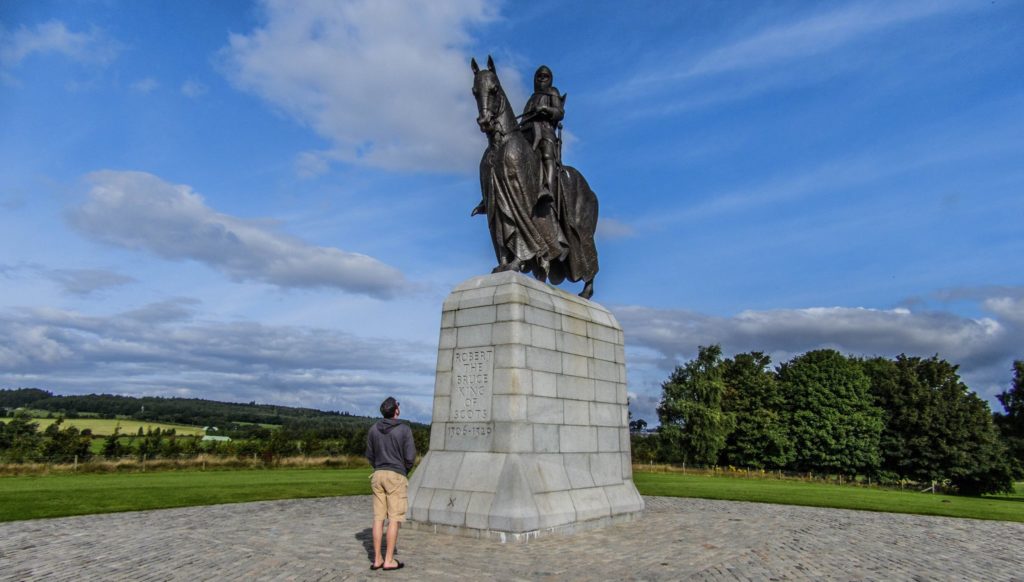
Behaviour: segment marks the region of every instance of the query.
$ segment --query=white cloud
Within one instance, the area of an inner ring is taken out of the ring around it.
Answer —
[[[155,79],[151,77],[146,77],[135,82],[130,85],[131,89],[142,94],[147,94],[159,87],[159,82]]]
[[[35,54],[59,54],[79,62],[103,65],[112,61],[120,50],[120,44],[106,37],[102,31],[94,28],[88,32],[74,32],[69,30],[63,22],[53,20],[30,28],[22,26],[12,31],[0,30],[0,66],[6,68],[15,67]]]
[[[602,217],[599,219],[597,227],[597,235],[602,238],[616,239],[617,238],[627,238],[636,235],[635,230],[631,225],[616,219]]]
[[[190,98],[197,98],[207,93],[208,89],[207,86],[193,79],[189,79],[182,84],[180,90],[183,95]]]
[[[134,278],[104,269],[53,269],[44,273],[48,278],[59,284],[66,293],[84,296],[89,295],[97,291],[113,287],[124,285],[135,282]]]
[[[145,250],[168,259],[177,260],[189,259],[201,262],[226,274],[236,281],[255,280],[283,287],[309,288],[330,287],[386,299],[409,286],[399,271],[369,256],[332,248],[314,246],[280,232],[263,222],[242,219],[219,213],[207,206],[202,197],[188,186],[171,184],[151,174],[138,172],[100,171],[88,175],[91,186],[84,204],[69,212],[69,222],[83,234],[98,241],[131,249]]]
[[[482,151],[482,139],[475,124],[476,110],[470,92],[472,80],[465,49],[471,42],[470,28],[495,18],[482,0],[436,2],[423,0],[296,3],[272,0],[264,2],[265,25],[246,34],[232,34],[221,58],[226,74],[237,87],[258,95],[334,143],[328,158],[389,169],[441,171],[471,171]]]
[[[360,337],[329,329],[264,325],[256,323],[195,321],[198,302],[191,299],[175,299],[108,316],[90,316],[76,312],[51,309],[25,309],[0,313],[0,336],[7,338],[0,347],[0,387],[35,386],[66,393],[112,392],[158,395],[175,395],[236,401],[252,400],[371,414],[388,392],[408,403],[413,419],[429,421],[435,345]]]

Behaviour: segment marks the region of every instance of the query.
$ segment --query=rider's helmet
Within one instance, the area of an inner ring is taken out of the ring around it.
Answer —
[[[553,81],[553,75],[550,69],[546,65],[542,65],[535,71],[534,82],[534,92],[546,92],[551,88]]]

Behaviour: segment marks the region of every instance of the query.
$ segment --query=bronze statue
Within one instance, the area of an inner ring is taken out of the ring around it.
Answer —
[[[488,57],[487,69],[480,69],[474,58],[471,63],[474,74],[473,92],[478,106],[477,123],[489,140],[481,162],[480,171],[482,200],[470,215],[486,214],[498,265],[492,271],[531,271],[538,280],[559,284],[565,279],[585,284],[580,296],[589,299],[593,294],[593,282],[598,270],[597,254],[594,239],[598,215],[598,200],[585,179],[576,169],[561,164],[557,130],[564,112],[564,98],[550,85],[551,75],[548,67],[540,67],[535,78],[535,93],[526,108],[521,129],[498,79],[492,58]],[[528,140],[524,130],[531,134]]]

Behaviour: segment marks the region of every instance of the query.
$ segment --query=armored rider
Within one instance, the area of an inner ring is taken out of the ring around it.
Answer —
[[[550,194],[554,195],[554,185],[556,165],[561,164],[558,138],[556,131],[564,115],[564,99],[556,88],[552,86],[553,78],[551,70],[543,65],[536,70],[534,78],[534,92],[525,106],[520,125],[528,139],[532,140],[533,148],[540,151],[543,162],[543,185]]]

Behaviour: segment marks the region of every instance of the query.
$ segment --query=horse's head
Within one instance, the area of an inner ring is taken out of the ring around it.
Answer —
[[[496,125],[504,111],[505,104],[507,100],[501,87],[492,58],[489,55],[486,69],[481,70],[474,59],[471,60],[471,67],[474,73],[474,82],[472,91],[476,100],[478,111],[477,122],[482,132],[490,133],[498,129]]]

